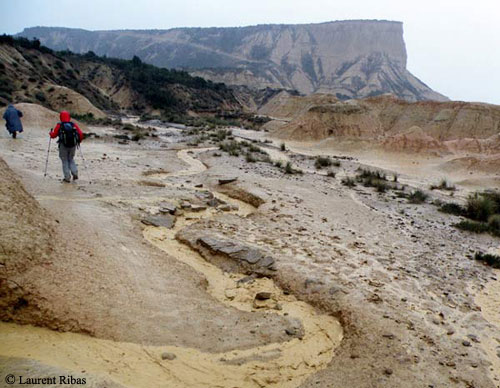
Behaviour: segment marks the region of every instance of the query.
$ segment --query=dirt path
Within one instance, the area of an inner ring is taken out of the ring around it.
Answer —
[[[206,219],[214,216],[214,210],[209,209],[201,213],[188,213],[178,218],[174,229],[148,227],[143,231],[145,239],[158,248],[168,253],[204,276],[209,284],[207,291],[220,302],[230,307],[244,311],[254,311],[253,300],[256,292],[270,291],[281,306],[281,310],[269,310],[269,314],[277,314],[297,318],[302,324],[305,333],[301,339],[295,338],[287,342],[267,345],[254,348],[218,353],[207,353],[195,349],[176,346],[149,346],[98,339],[76,334],[55,332],[27,326],[23,327],[10,324],[0,324],[3,345],[0,349],[0,355],[10,357],[29,357],[45,364],[75,370],[85,369],[90,374],[103,375],[124,386],[229,387],[239,386],[250,387],[276,386],[283,387],[294,387],[299,385],[311,374],[323,369],[331,361],[335,347],[340,343],[342,331],[338,322],[330,316],[317,314],[311,306],[283,293],[269,278],[261,278],[252,283],[242,286],[236,282],[245,275],[226,273],[206,261],[195,252],[175,239],[176,232],[202,218]],[[166,175],[164,183],[168,185],[168,177],[177,177],[197,174],[207,169],[202,163],[191,156],[189,152],[200,153],[208,149],[187,150],[178,151],[178,157],[189,165],[186,169]],[[238,207],[237,215],[245,218],[254,210],[251,206],[216,192],[217,197]],[[74,198],[73,201],[116,201],[116,197],[102,198]],[[162,361],[161,354],[167,351],[176,355],[175,361]],[[46,196],[39,199],[54,200],[59,198]],[[139,198],[128,201],[143,201]],[[53,353],[54,346],[59,350]]]

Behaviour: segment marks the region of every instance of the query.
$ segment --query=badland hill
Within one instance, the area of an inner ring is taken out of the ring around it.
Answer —
[[[140,30],[90,31],[79,29],[44,27],[27,28],[19,36],[30,38],[37,37],[44,45],[57,50],[70,50],[77,53],[94,52],[99,55],[129,59],[136,55],[145,62],[161,67],[186,69],[195,75],[227,84],[244,85],[259,89],[264,87],[294,89],[306,94],[315,93],[331,93],[341,99],[360,98],[388,93],[409,101],[426,100],[447,100],[444,96],[434,91],[406,70],[407,58],[402,23],[389,21],[363,21],[359,20],[297,25],[263,25],[235,28],[178,28],[166,30]]]

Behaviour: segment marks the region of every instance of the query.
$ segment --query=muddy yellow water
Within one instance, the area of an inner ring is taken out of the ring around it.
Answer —
[[[61,367],[73,371],[80,371],[107,378],[129,387],[294,387],[299,385],[310,375],[326,367],[333,357],[335,349],[342,339],[342,330],[337,320],[327,315],[319,314],[309,305],[283,293],[270,278],[261,278],[243,286],[236,283],[243,275],[226,273],[203,259],[199,254],[175,239],[176,232],[201,218],[214,217],[215,210],[209,209],[201,213],[187,214],[178,218],[174,229],[147,227],[143,233],[147,241],[205,276],[208,282],[207,292],[223,304],[244,311],[253,311],[255,292],[268,291],[274,295],[267,311],[271,314],[283,314],[301,321],[305,335],[300,339],[294,338],[287,342],[270,344],[249,349],[217,353],[205,353],[196,349],[173,346],[150,346],[99,339],[79,334],[54,332],[46,329],[4,323],[0,323],[0,356],[30,358],[48,365]],[[203,164],[189,155],[186,149],[178,153],[179,157],[189,165],[187,169],[171,175],[181,176],[199,173],[206,168]],[[237,214],[244,218],[254,210],[251,206],[217,193],[218,198],[238,206]],[[178,357],[170,361],[161,359],[162,352],[172,352]],[[276,304],[280,304],[280,310],[275,309]],[[106,201],[106,198],[95,199]]]

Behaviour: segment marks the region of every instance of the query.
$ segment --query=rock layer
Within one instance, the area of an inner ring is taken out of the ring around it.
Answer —
[[[196,74],[215,81],[261,88],[266,87],[296,89],[304,93],[327,92],[335,94],[342,99],[363,97],[389,93],[408,100],[442,100],[446,99],[413,76],[406,68],[407,56],[403,35],[403,23],[390,21],[356,20],[297,25],[262,25],[238,28],[179,28],[167,30],[154,30],[89,31],[78,29],[37,27],[25,29],[20,35],[29,38],[38,37],[45,46],[60,50],[67,49],[81,53],[93,51],[97,54],[130,59],[135,55],[147,62],[158,66],[190,69]]]

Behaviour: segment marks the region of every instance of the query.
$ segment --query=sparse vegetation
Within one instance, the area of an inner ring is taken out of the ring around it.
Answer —
[[[481,252],[476,252],[474,258],[476,260],[481,261],[490,266],[493,268],[500,269],[500,256],[492,254],[485,254]]]
[[[245,158],[246,162],[250,163],[254,163],[258,161],[257,160],[250,151],[245,154]]]
[[[468,197],[466,205],[462,206],[456,203],[450,203],[440,204],[439,210],[446,213],[464,217],[469,219],[454,224],[457,228],[477,233],[483,233],[487,232],[495,236],[500,236],[500,194],[496,192],[485,192],[481,193],[476,193],[472,194]]]
[[[290,161],[288,161],[285,166],[284,169],[285,174],[302,174],[302,171],[299,169],[295,169],[292,165]]]
[[[448,182],[446,179],[442,179],[440,183],[436,185],[432,185],[430,186],[430,190],[436,190],[436,189],[448,191],[454,191],[456,190],[456,186],[449,183]]]
[[[45,94],[43,92],[39,91],[35,93],[35,97],[38,101],[43,102],[45,102],[47,100]]]
[[[315,168],[319,170],[325,167],[329,167],[332,165],[332,161],[327,155],[326,157],[322,156],[318,156],[315,160]]]
[[[284,152],[286,151],[286,147],[285,143],[281,143],[280,148],[280,150]]]
[[[350,188],[357,186],[356,185],[356,180],[351,177],[344,177],[343,179],[342,177],[341,184]]]
[[[121,119],[113,119],[108,117],[102,118],[96,118],[91,112],[87,112],[89,113],[81,114],[71,113],[71,117],[76,120],[80,121],[84,123],[92,125],[113,126],[121,126],[122,122]],[[134,128],[129,128],[130,130]]]
[[[426,199],[427,201],[428,196],[427,194],[420,190],[416,190],[414,191],[408,195],[408,201],[413,204],[420,204],[425,203]]]
[[[449,214],[451,214],[459,216],[464,216],[465,212],[465,210],[463,207],[456,203],[444,203],[440,202],[435,204],[440,207],[439,208],[440,211]]]
[[[232,140],[230,141],[226,141],[221,143],[219,147],[221,151],[223,151],[227,153],[231,156],[239,156],[241,151],[241,144],[236,141]]]
[[[465,216],[473,220],[483,222],[487,222],[490,216],[494,215],[499,209],[498,204],[494,197],[483,193],[483,194],[476,193],[469,196],[467,202],[465,209]]]
[[[374,171],[366,169],[359,168],[356,177],[356,181],[360,183],[365,187],[374,187],[378,193],[383,193],[387,191],[387,190],[392,188],[387,182],[387,178],[385,174],[380,171]]]
[[[333,178],[337,177],[336,176],[336,173],[334,171],[330,170],[327,172],[327,176]]]

